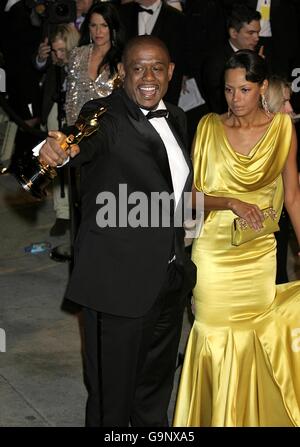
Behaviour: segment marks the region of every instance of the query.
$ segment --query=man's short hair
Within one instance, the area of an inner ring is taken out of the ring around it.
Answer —
[[[257,11],[253,8],[251,8],[244,4],[233,4],[231,11],[227,18],[227,30],[234,28],[238,33],[242,27],[246,24],[248,24],[253,21],[260,21],[261,15],[259,11]]]
[[[168,48],[162,40],[155,36],[149,35],[142,35],[140,36],[136,36],[129,40],[124,49],[124,51],[122,57],[122,63],[126,63],[127,58],[131,51],[132,51],[133,47],[138,46],[145,44],[158,46],[160,48],[165,52],[168,57],[169,61],[170,60],[170,56]]]

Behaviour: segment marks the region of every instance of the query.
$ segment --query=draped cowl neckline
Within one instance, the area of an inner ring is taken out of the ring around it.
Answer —
[[[263,144],[263,140],[269,136],[269,134],[272,130],[272,128],[274,124],[274,121],[276,124],[276,119],[279,116],[275,114],[272,119],[269,123],[265,131],[261,137],[258,140],[251,148],[248,153],[249,154],[243,154],[235,149],[230,142],[226,133],[225,126],[223,123],[220,115],[216,115],[219,121],[220,126],[223,134],[224,140],[229,150],[232,150],[237,156],[242,157],[251,158],[254,154],[259,146]]]
[[[211,113],[202,118],[198,126],[194,151],[194,182],[197,189],[207,194],[218,195],[225,193],[242,193],[260,189],[272,183],[280,176],[287,158],[291,144],[292,124],[290,117],[286,114],[279,113],[275,115],[267,129],[257,143],[253,146],[248,155],[244,155],[234,150],[228,141],[223,124],[219,115]]]

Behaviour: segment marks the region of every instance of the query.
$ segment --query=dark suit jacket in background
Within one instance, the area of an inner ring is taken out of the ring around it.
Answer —
[[[226,62],[234,52],[234,51],[227,39],[225,44],[214,50],[208,57],[203,66],[202,76],[203,90],[204,97],[211,112],[220,113],[224,113],[227,109],[227,105],[224,93],[224,68]]]
[[[186,66],[185,59],[186,20],[184,14],[176,9],[164,3],[163,3],[157,20],[151,34],[161,39],[167,46],[171,55],[171,59],[175,64],[175,68],[172,80],[171,80],[165,99],[173,104],[178,104],[178,101],[181,89],[182,82],[182,78]],[[121,19],[125,29],[127,40],[138,35],[138,3],[132,2],[120,6],[119,11]]]
[[[21,1],[12,6],[9,12],[4,12],[3,8],[6,2],[3,2],[0,12],[0,50],[3,54],[5,63],[6,79],[6,89],[10,106],[24,121],[40,115],[40,106],[41,98],[39,84],[40,78],[40,74],[34,67],[32,63],[32,56],[36,51],[41,39],[41,28],[33,26],[30,19],[30,9],[26,7],[25,0]],[[32,110],[32,115],[30,111],[29,104],[31,104]]]
[[[58,103],[60,116],[62,119],[65,115],[64,110],[65,94],[62,90],[65,79],[67,74],[64,67],[63,67],[50,63],[47,68],[44,79],[42,93],[41,120],[41,124],[46,124],[48,116],[55,102]]]
[[[120,184],[127,184],[129,194],[136,191],[144,192],[149,199],[151,192],[172,192],[161,168],[159,149],[165,150],[164,145],[159,135],[138,107],[127,95],[124,90],[120,89],[113,92],[109,97],[89,102],[84,106],[85,112],[105,104],[109,109],[102,117],[100,128],[97,133],[82,141],[80,154],[72,160],[72,165],[81,165],[82,188],[81,195],[82,219],[75,245],[75,264],[67,291],[67,298],[87,307],[98,311],[121,316],[138,317],[144,315],[153,305],[165,278],[169,259],[175,249],[178,268],[187,273],[188,267],[191,277],[187,289],[187,294],[193,285],[195,273],[193,264],[186,259],[183,244],[183,228],[163,228],[133,228],[129,227],[99,228],[96,222],[96,214],[100,207],[96,202],[97,195],[104,191],[112,192],[118,200]],[[175,106],[167,104],[170,115],[168,122],[183,151],[187,163],[190,168],[190,173],[184,189],[190,192],[192,179],[191,163],[183,141],[185,137],[185,116],[183,111]]]
[[[186,40],[187,52],[187,65],[185,73],[196,79],[199,88],[202,94],[201,72],[204,62],[215,50],[224,44],[227,38],[225,16],[221,0],[187,0],[185,9],[187,24],[187,36]]]

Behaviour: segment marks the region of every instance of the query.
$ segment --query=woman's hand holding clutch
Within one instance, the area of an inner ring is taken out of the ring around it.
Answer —
[[[230,209],[239,217],[245,220],[249,227],[257,231],[261,230],[263,226],[263,222],[265,218],[264,214],[260,208],[257,205],[244,202],[238,199],[232,199],[230,202]]]

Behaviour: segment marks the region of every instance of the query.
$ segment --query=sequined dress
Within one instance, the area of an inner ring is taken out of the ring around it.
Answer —
[[[193,292],[195,303],[195,320],[189,337],[179,389],[174,420],[174,426],[300,426],[300,280],[275,286],[276,262],[276,242],[273,234],[258,237],[239,246],[231,245],[231,227],[235,214],[230,210],[214,211],[209,212],[198,238],[193,241],[192,258],[197,267],[197,282]],[[262,209],[272,206],[279,217],[283,199],[282,171],[290,149],[292,125],[288,115],[277,113],[264,134],[248,155],[241,155],[233,149],[226,136],[223,124],[218,114],[209,114],[202,119],[197,130],[194,157],[194,181],[197,189],[211,196],[234,197],[250,203],[255,203]]]
[[[105,97],[112,93],[116,83],[117,75],[110,77],[110,72],[108,67],[104,67],[95,80],[93,80],[89,77],[88,70],[89,63],[93,47],[93,44],[83,46],[74,48],[70,55],[68,74],[67,83],[67,87],[65,107],[67,122],[68,125],[73,125],[76,120],[83,105],[90,100],[101,97]]]

